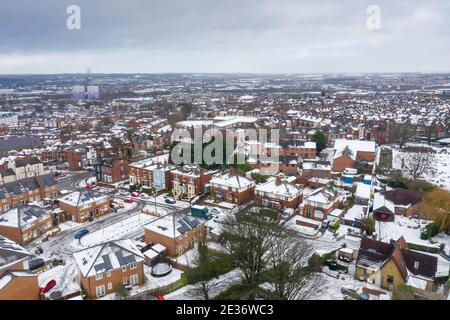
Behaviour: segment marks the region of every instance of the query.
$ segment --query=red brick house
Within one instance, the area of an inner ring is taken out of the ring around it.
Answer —
[[[320,221],[327,220],[328,218],[328,214],[336,208],[337,208],[341,205],[341,201],[338,193],[334,190],[330,188],[326,187],[321,188],[317,189],[305,196],[301,205],[301,214],[305,217]]]
[[[254,198],[255,182],[251,180],[244,177],[240,176],[235,173],[226,174],[212,177],[210,182],[211,188],[211,194],[213,194],[216,200],[230,202],[239,205],[246,203]]]
[[[343,172],[347,168],[355,168],[356,161],[357,162],[363,163],[366,168],[368,169],[372,168],[375,160],[376,152],[376,145],[374,141],[349,140],[343,139],[336,139],[334,145],[335,154],[333,161],[333,166],[332,168],[333,172]]]
[[[96,176],[98,182],[102,182],[112,184],[129,179],[129,160],[123,158],[119,159],[110,158],[106,158],[101,160],[96,164],[95,168],[95,172]]]
[[[303,189],[296,185],[291,183],[280,177],[272,178],[265,183],[255,186],[255,200],[260,206],[267,207],[277,210],[283,210],[289,208],[296,209],[301,201]]]

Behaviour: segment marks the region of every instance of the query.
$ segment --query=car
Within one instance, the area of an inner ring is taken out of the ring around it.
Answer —
[[[165,300],[164,296],[156,294],[146,294],[144,298],[142,299],[145,300]]]
[[[84,236],[89,233],[89,230],[83,228],[83,229],[80,230],[75,233],[74,238],[78,240],[79,240]]]
[[[143,192],[140,196],[141,199],[148,199],[149,197],[150,196],[144,193]]]
[[[165,198],[165,203],[170,204],[175,204],[176,202],[176,200],[168,198],[166,200]]]
[[[344,286],[342,287],[341,288],[341,293],[346,295],[354,299],[359,300],[369,300],[370,298],[368,294],[364,292],[362,293],[358,293],[355,289]]]
[[[119,194],[122,195],[126,195],[129,193],[126,191],[121,190],[120,192],[119,190]]]
[[[132,192],[131,195],[131,197],[136,198],[137,198],[141,195],[140,194],[136,192]]]
[[[91,184],[87,184],[86,187],[86,189],[90,190],[94,189],[94,186]]]
[[[45,261],[43,259],[39,258],[35,259],[34,259],[30,261],[29,262],[29,270],[35,270],[45,265]]]
[[[45,287],[41,288],[39,288],[41,293],[46,293],[56,286],[57,284],[56,280],[53,279],[51,280],[47,283]]]
[[[134,202],[133,199],[129,198],[126,198],[124,201],[124,202],[129,204]]]
[[[322,230],[323,229],[327,229],[328,228],[330,223],[329,222],[328,220],[324,220],[321,225]]]
[[[52,265],[54,266],[65,265],[65,261],[63,259],[59,259],[55,258],[54,260],[53,258]]]

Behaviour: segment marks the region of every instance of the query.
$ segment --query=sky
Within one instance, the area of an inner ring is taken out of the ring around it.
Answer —
[[[0,4],[0,74],[45,73],[83,73],[89,69],[94,73],[302,73],[428,72],[450,72],[450,0],[313,0],[56,0],[2,0]],[[71,4],[80,7],[80,29],[67,29],[66,22],[71,14],[65,12]],[[377,20],[373,11],[367,12],[370,5],[378,6],[380,14]],[[371,22],[379,21],[379,28],[368,28],[367,19]]]

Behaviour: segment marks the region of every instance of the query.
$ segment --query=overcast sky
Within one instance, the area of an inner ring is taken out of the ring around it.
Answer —
[[[0,4],[0,73],[61,73],[70,72],[83,73],[89,68],[95,73],[230,72],[280,73],[369,72],[450,72],[450,0],[386,0],[308,0],[59,0],[2,0]],[[81,30],[70,30],[66,28],[67,6],[75,4],[81,8]],[[381,10],[381,30],[369,30],[365,24],[370,15],[366,12],[368,5],[378,5]]]

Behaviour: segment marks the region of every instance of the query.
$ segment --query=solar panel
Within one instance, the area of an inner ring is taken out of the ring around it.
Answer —
[[[186,219],[186,220],[191,228],[194,228],[198,226],[199,225],[199,221],[197,219],[191,220]]]
[[[188,226],[184,225],[177,228],[177,230],[181,233],[179,234],[184,234],[190,230]]]

